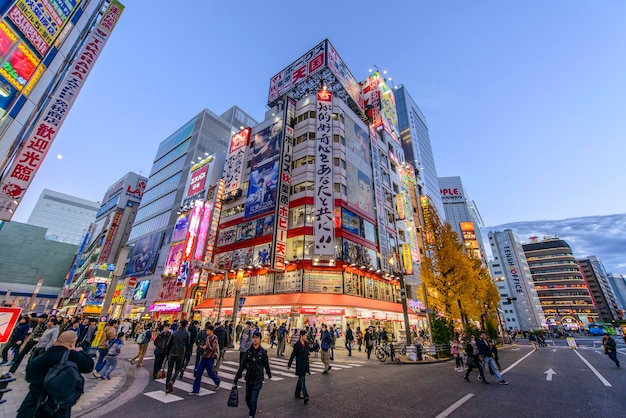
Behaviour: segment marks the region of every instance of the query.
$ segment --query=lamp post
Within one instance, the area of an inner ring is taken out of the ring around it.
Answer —
[[[393,271],[397,276],[399,280],[400,291],[401,301],[404,319],[405,332],[405,336],[407,344],[411,343],[410,338],[410,326],[408,312],[407,299],[407,295],[406,288],[404,280],[404,273],[402,272],[401,266],[398,272]],[[390,257],[388,261],[390,266],[392,266],[392,270],[394,270],[395,264],[395,257]]]
[[[219,302],[217,319],[216,322],[219,322],[221,317],[221,311],[222,309],[224,296],[226,291],[227,277],[227,271],[225,270],[221,273],[223,273],[223,278],[222,289],[221,287]]]

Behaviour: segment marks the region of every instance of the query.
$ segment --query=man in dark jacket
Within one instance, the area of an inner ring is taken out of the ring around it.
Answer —
[[[309,359],[309,352],[312,350],[307,341],[307,330],[301,330],[299,335],[300,337],[293,347],[293,349],[287,367],[290,368],[294,359],[296,360],[296,368],[295,373],[298,377],[298,381],[296,385],[295,394],[295,398],[299,399],[303,397],[305,405],[309,401],[308,390],[307,392],[305,381],[307,372],[310,374]]]
[[[22,343],[26,340],[30,326],[29,322],[29,318],[26,316],[21,316],[17,325],[13,330],[10,336],[9,340],[4,346],[2,353],[2,362],[0,362],[0,366],[8,363],[8,353],[11,348],[14,348],[15,353],[14,357],[18,354]],[[13,366],[13,361],[9,364]]]
[[[487,341],[486,333],[480,332],[480,337],[477,341],[477,346],[478,350],[479,358],[482,363],[483,371],[483,375],[484,377],[484,372],[489,366],[493,370],[496,377],[500,384],[506,385],[509,383],[503,379],[499,372],[498,368],[492,356],[492,351]]]
[[[166,382],[166,393],[172,393],[174,382],[176,378],[181,372],[183,368],[185,353],[189,343],[190,336],[187,329],[188,323],[187,319],[180,321],[178,329],[173,333],[168,345],[167,356],[168,354],[168,368]],[[174,374],[173,374],[174,368],[175,370]]]
[[[47,328],[48,320],[47,321],[48,315],[46,314],[41,314],[37,319],[37,324],[32,331],[28,340],[25,344],[23,344],[20,351],[15,355],[13,359],[13,363],[9,371],[12,374],[14,374],[19,366],[24,357],[36,346],[39,340]]]
[[[59,335],[59,336],[52,347],[37,357],[31,360],[26,367],[26,381],[30,383],[29,391],[17,412],[17,418],[31,418],[35,415],[43,387],[44,378],[49,370],[60,362],[64,354],[67,350],[71,350],[68,360],[75,363],[81,373],[88,373],[92,371],[94,366],[94,361],[88,355],[84,353],[80,347],[75,347],[77,336],[75,332],[71,331],[67,331]],[[71,409],[67,410],[55,415],[55,417],[70,417]]]
[[[219,371],[219,367],[223,358],[225,356],[228,344],[228,332],[224,326],[220,322],[216,322],[214,330],[214,333],[218,339],[219,347],[218,359],[215,366],[215,372]]]
[[[166,356],[170,338],[172,334],[169,328],[169,324],[164,324],[161,331],[158,332],[157,336],[154,341],[155,348],[154,353],[153,380],[157,380],[157,374],[162,367]]]
[[[179,376],[182,380],[184,371],[187,367],[191,358],[193,351],[194,345],[198,335],[199,331],[199,321],[193,320],[191,324],[188,329],[190,336],[187,348],[185,353],[184,364]],[[195,373],[194,376],[195,378]]]
[[[238,381],[241,377],[245,368],[247,370],[245,379],[246,383],[246,403],[249,409],[249,416],[254,418],[256,411],[258,398],[264,379],[264,369],[269,379],[272,378],[267,352],[261,345],[261,340],[262,334],[259,332],[254,332],[252,339],[252,344],[245,354],[234,379],[234,386],[236,386]]]
[[[351,352],[352,350],[352,343],[354,338],[352,330],[350,327],[350,323],[346,325],[345,340],[345,346],[348,351],[348,356],[352,356]]]

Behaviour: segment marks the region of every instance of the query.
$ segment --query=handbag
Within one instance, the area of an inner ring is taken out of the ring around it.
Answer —
[[[230,392],[227,404],[228,407],[238,407],[238,390],[237,385],[233,386]]]
[[[330,347],[328,343],[324,342],[322,342],[321,345],[321,349],[326,352],[327,351],[328,351]]]
[[[166,376],[166,372],[164,368],[160,370],[159,370],[156,375],[156,379],[164,379]]]

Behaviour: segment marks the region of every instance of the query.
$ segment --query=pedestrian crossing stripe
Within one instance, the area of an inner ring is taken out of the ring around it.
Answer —
[[[218,373],[221,382],[219,388],[226,391],[230,391],[232,387],[235,376],[240,363],[233,361],[222,361]],[[287,369],[288,360],[273,358],[269,358],[270,366],[273,375],[271,381],[280,381],[286,378],[296,378],[294,371]],[[176,389],[188,393],[193,391],[193,380],[195,380],[192,376],[194,365],[192,364],[187,366],[183,379],[175,379],[173,387]],[[163,403],[171,403],[185,399],[172,393],[166,393],[163,389],[144,393],[145,395]],[[203,396],[215,394],[215,390],[207,389],[202,386],[207,385],[213,389],[216,385],[208,376],[203,375],[201,379],[201,387],[198,396]],[[350,363],[348,364],[331,364],[333,370],[350,369],[354,367],[361,367],[363,364]],[[325,367],[323,363],[319,362],[310,363],[311,374],[316,374],[323,371]],[[156,380],[156,381],[165,385],[165,378]],[[241,385],[236,386],[241,389]]]

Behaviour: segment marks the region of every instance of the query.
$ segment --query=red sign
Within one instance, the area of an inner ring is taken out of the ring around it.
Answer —
[[[324,308],[320,307],[319,309],[318,307],[317,313],[321,315],[344,315],[345,311],[345,309],[339,308]]]
[[[191,172],[191,179],[186,197],[189,197],[204,190],[207,178],[209,164],[207,164]]]
[[[300,313],[303,314],[316,314],[317,312],[317,308],[315,307],[301,307],[300,309]]]
[[[136,286],[137,282],[137,278],[135,277],[130,277],[128,280],[128,285],[131,287]]]
[[[3,344],[7,343],[14,328],[20,316],[22,309],[20,308],[12,308],[0,307],[0,344]]]

